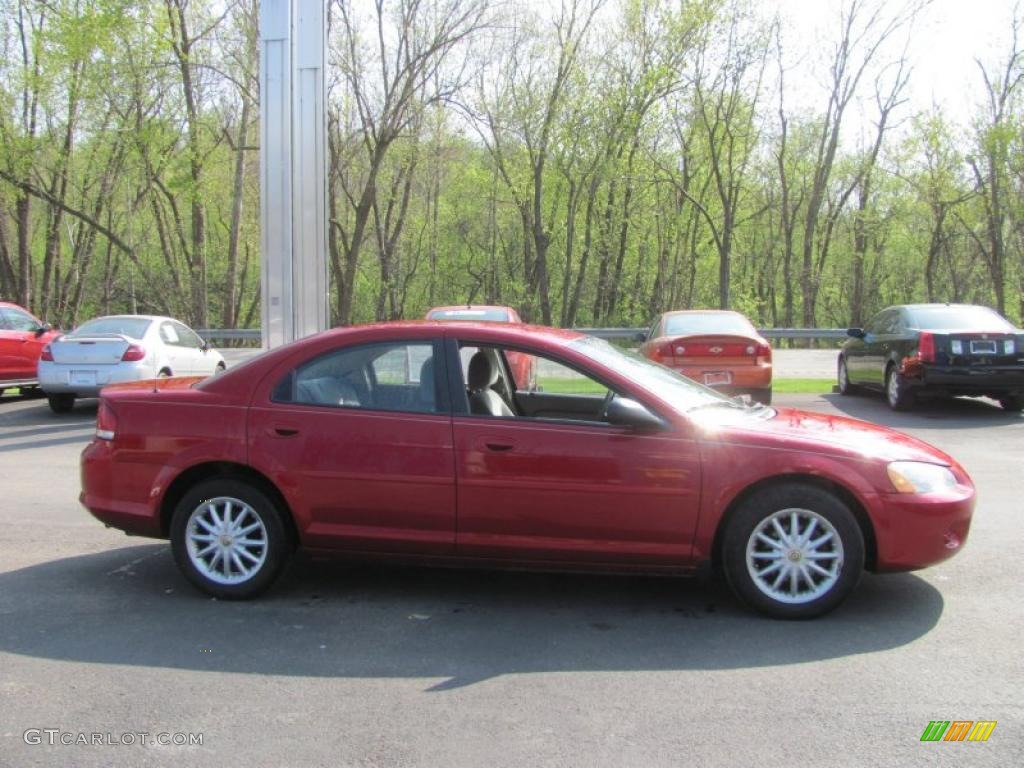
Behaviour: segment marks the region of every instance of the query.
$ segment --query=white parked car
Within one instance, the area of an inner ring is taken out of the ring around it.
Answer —
[[[133,315],[98,317],[51,342],[43,349],[38,366],[38,378],[40,387],[48,397],[51,409],[58,414],[71,411],[76,397],[96,397],[102,388],[108,384],[171,376],[206,376],[218,373],[226,368],[223,356],[183,323],[168,317]]]

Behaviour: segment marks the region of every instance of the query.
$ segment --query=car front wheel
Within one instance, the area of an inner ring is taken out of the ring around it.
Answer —
[[[839,394],[844,395],[850,395],[855,393],[856,389],[854,385],[849,381],[848,366],[845,357],[839,357],[837,368],[838,390]]]
[[[186,577],[201,590],[215,597],[229,599],[248,599],[261,594],[272,584],[285,565],[292,548],[282,513],[265,493],[246,482],[230,478],[214,478],[198,484],[181,499],[174,512],[171,525],[171,544],[175,561]]]
[[[848,507],[835,495],[820,487],[796,483],[787,483],[758,491],[740,504],[728,522],[723,541],[723,565],[728,582],[738,597],[748,605],[774,618],[805,619],[819,616],[835,608],[846,598],[859,580],[864,565],[864,546],[862,532]]]

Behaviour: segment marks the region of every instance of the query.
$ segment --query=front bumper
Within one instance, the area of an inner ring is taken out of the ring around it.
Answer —
[[[936,564],[957,554],[966,542],[976,499],[973,487],[961,484],[954,493],[949,495],[920,495],[889,493],[880,495],[881,511],[874,519],[877,554],[877,571],[910,571]]]
[[[46,394],[73,394],[80,397],[97,397],[103,387],[112,384],[137,381],[156,377],[156,372],[152,364],[144,361],[129,363],[124,362],[113,365],[80,365],[40,361],[38,371],[39,385]],[[76,382],[72,375],[91,374],[95,379],[95,384]]]

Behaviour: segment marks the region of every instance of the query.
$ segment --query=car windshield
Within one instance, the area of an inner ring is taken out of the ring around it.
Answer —
[[[697,313],[689,314],[667,315],[664,335],[719,334],[717,333],[749,335],[755,331],[752,325],[741,315],[730,313]]]
[[[928,330],[975,330],[1014,331],[1014,326],[992,309],[981,306],[962,306],[913,307],[909,309],[913,327]]]
[[[683,413],[703,408],[718,407],[747,409],[737,401],[677,373],[638,354],[620,350],[604,340],[589,335],[570,342],[570,347],[584,354],[591,359],[628,377],[644,389],[665,401]]]
[[[136,339],[142,339],[152,321],[144,318],[130,317],[104,317],[85,322],[67,337],[79,337],[101,335],[121,335]]]
[[[510,319],[508,311],[504,309],[487,309],[462,308],[458,309],[433,310],[429,312],[427,319],[432,320],[465,320],[495,322],[508,322]]]

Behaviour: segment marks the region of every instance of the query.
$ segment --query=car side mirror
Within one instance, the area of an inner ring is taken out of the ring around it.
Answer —
[[[616,396],[609,403],[605,412],[606,421],[613,425],[626,427],[641,431],[649,431],[661,429],[664,425],[662,420],[637,401],[629,398]]]
[[[201,351],[205,352],[209,352],[211,348],[211,343],[207,340],[203,340],[200,347]]]
[[[632,340],[641,344],[645,342],[647,338],[646,332],[640,331],[634,334]]]
[[[851,327],[853,328],[848,328],[846,332],[849,337],[861,339],[865,337],[866,333],[863,328],[855,327]]]
[[[37,338],[50,331],[52,328],[51,324],[47,323],[42,323],[34,332]]]

